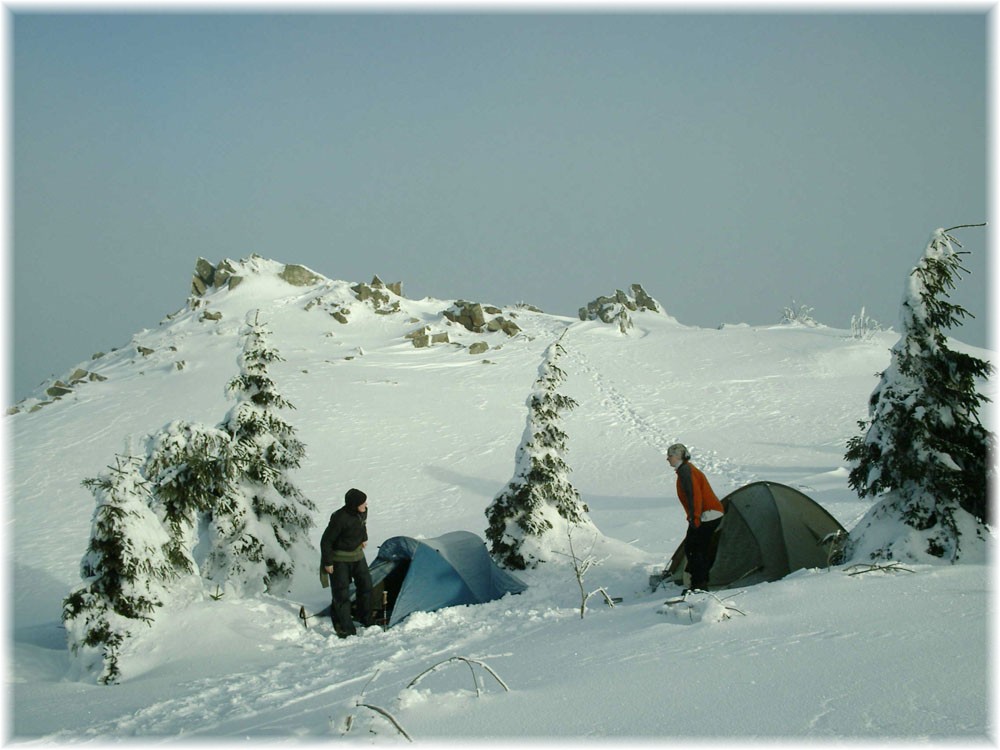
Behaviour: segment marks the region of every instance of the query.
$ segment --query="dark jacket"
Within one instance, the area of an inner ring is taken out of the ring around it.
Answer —
[[[354,508],[345,505],[332,514],[321,539],[321,568],[339,562],[353,562],[365,559],[362,544],[368,540],[366,524],[367,511],[361,512]]]

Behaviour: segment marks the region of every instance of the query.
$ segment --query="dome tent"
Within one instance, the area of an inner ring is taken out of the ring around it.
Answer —
[[[403,536],[389,538],[380,545],[378,555],[369,565],[373,586],[372,603],[381,616],[384,608],[389,628],[416,611],[429,612],[452,606],[482,603],[498,599],[508,593],[520,593],[527,588],[526,584],[497,566],[487,552],[484,541],[472,532],[454,531],[432,539],[419,539]]]
[[[715,558],[708,582],[711,588],[722,588],[777,580],[798,569],[829,566],[839,541],[846,531],[839,522],[815,501],[793,487],[771,482],[756,482],[737,489],[721,500],[726,515],[713,536],[712,545]],[[683,541],[672,557],[666,573],[677,585],[683,585],[686,560]]]

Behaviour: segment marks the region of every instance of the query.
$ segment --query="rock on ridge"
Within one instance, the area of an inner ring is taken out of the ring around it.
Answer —
[[[402,282],[394,282],[387,284],[376,275],[369,284],[361,283],[352,285],[350,289],[356,299],[362,303],[368,303],[377,315],[386,315],[401,311],[400,300],[402,296]],[[305,306],[306,312],[315,308],[325,311],[342,324],[348,324],[351,307],[349,303],[344,302],[342,297],[336,296],[328,296],[324,294],[313,299]]]
[[[475,333],[503,331],[507,336],[513,336],[520,332],[520,327],[511,320],[503,317],[499,308],[474,302],[457,300],[453,306],[442,313],[449,320],[462,326],[468,330]],[[486,315],[494,316],[487,321]]]
[[[631,296],[618,288],[614,296],[601,296],[591,302],[585,307],[580,308],[579,313],[580,320],[584,321],[596,319],[606,323],[617,323],[621,332],[626,333],[632,326],[632,321],[629,312],[649,311],[659,313],[663,312],[662,308],[656,300],[646,293],[640,284],[631,284]]]
[[[370,284],[360,283],[350,287],[360,302],[370,302],[376,313],[387,314],[400,311],[399,299],[393,300],[391,296],[402,297],[402,281],[386,284],[375,274]]]
[[[225,259],[215,265],[201,256],[197,259],[192,279],[191,294],[198,299],[204,296],[212,289],[226,288],[232,290],[244,280],[246,268],[249,262],[265,260],[260,256],[253,253],[249,258],[239,261]],[[279,278],[294,286],[309,286],[324,281],[322,276],[299,264],[285,264],[277,274]]]
[[[212,288],[224,288],[233,289],[243,280],[243,276],[238,274],[236,264],[229,259],[225,259],[215,266],[203,257],[199,257],[196,263],[191,286],[191,294],[196,297],[202,297]]]

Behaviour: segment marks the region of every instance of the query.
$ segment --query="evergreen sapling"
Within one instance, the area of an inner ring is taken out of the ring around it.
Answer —
[[[504,567],[523,570],[547,559],[552,548],[562,547],[569,525],[593,526],[577,491],[568,478],[570,469],[563,459],[567,436],[560,426],[560,414],[577,406],[573,399],[558,392],[557,388],[565,379],[565,373],[557,364],[564,352],[560,338],[547,351],[528,403],[529,409],[525,433],[517,452],[515,474],[486,510],[488,525],[486,533],[492,556]]]
[[[216,566],[226,571],[227,581],[240,583],[244,590],[254,590],[261,584],[271,593],[286,587],[294,571],[294,549],[299,545],[308,546],[307,532],[314,525],[313,514],[317,507],[289,480],[288,472],[299,467],[306,448],[295,436],[295,429],[282,419],[277,410],[295,408],[277,390],[269,374],[269,365],[283,360],[270,343],[270,333],[255,314],[247,329],[240,361],[240,373],[229,383],[228,391],[236,396],[237,402],[220,426],[232,437],[231,453],[236,491],[222,499],[213,518],[218,534],[229,541],[226,554],[216,559]]]
[[[174,566],[188,572],[207,568],[204,560],[193,559],[193,550],[198,546],[205,522],[233,491],[232,463],[229,459],[231,436],[225,430],[177,419],[149,438],[147,456],[143,472],[152,484],[153,506],[171,536],[170,556]],[[209,548],[214,548],[219,540],[213,540]]]
[[[81,563],[81,582],[64,601],[62,617],[71,652],[78,657],[84,672],[98,672],[98,681],[104,684],[117,683],[120,678],[120,657],[127,640],[141,627],[151,625],[157,610],[167,601],[167,585],[179,575],[170,558],[170,538],[149,505],[148,485],[140,473],[138,460],[132,457],[118,457],[115,465],[97,477],[84,480],[83,484],[93,492],[97,504],[93,515],[90,542]]]
[[[120,678],[122,653],[141,623],[152,625],[156,610],[167,601],[204,597],[204,582],[215,583],[216,598],[226,591],[245,596],[281,589],[292,578],[295,557],[311,548],[307,535],[315,506],[290,482],[288,471],[299,466],[305,448],[275,410],[292,407],[276,390],[267,372],[268,365],[281,359],[267,341],[268,332],[255,318],[248,330],[240,359],[241,371],[228,385],[238,400],[221,425],[214,428],[177,419],[147,439],[145,460],[121,457],[109,472],[84,481],[97,500],[88,547],[81,568],[82,583],[65,598],[63,616],[70,648],[86,672],[101,668],[100,682],[113,683]]]
[[[988,399],[979,392],[978,383],[992,372],[990,364],[948,346],[945,330],[959,323],[970,313],[946,299],[963,267],[957,241],[944,229],[934,231],[923,257],[909,277],[901,309],[901,337],[892,349],[891,360],[869,400],[869,419],[858,423],[862,433],[849,440],[845,458],[855,464],[849,475],[849,484],[860,496],[880,498],[852,534],[851,554],[876,559],[965,559],[983,555],[983,529],[988,520],[988,476],[993,437],[981,424],[977,411]]]

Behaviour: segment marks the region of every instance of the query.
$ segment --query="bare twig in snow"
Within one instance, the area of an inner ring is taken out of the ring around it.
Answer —
[[[509,688],[503,680],[497,675],[495,671],[484,662],[462,656],[453,656],[428,668],[418,675],[407,685],[407,689],[414,687],[424,676],[453,661],[460,661],[466,663],[469,667],[473,674],[473,678],[477,696],[480,697],[481,693],[475,673],[472,667],[473,664],[480,666],[492,676],[506,692],[509,692]]]
[[[413,741],[409,734],[405,731],[394,717],[387,711],[377,706],[365,703],[358,703],[357,706],[367,708],[385,717],[404,738],[411,742]]]
[[[575,551],[572,535],[572,527],[567,527],[567,535],[570,552],[569,556],[573,562],[575,575],[580,591],[581,597],[580,618],[584,618],[586,610],[586,605],[590,598],[598,594],[602,595],[610,608],[615,606],[614,600],[602,586],[588,593],[584,585],[584,577],[591,568],[601,564],[604,560],[599,560],[592,554],[597,541],[597,534],[593,538],[590,552],[584,558],[580,558]]]
[[[386,718],[401,735],[411,742],[413,741],[409,734],[405,731],[396,719],[389,712],[382,708],[368,703],[363,702],[363,697],[366,690],[379,674],[379,670],[376,670],[363,688],[358,698],[355,703],[355,707],[362,707],[367,708]],[[352,713],[346,717],[344,735],[350,732],[354,723],[354,717]]]
[[[888,572],[905,572],[914,573],[914,571],[907,568],[902,567],[898,561],[894,561],[888,565],[868,564],[856,564],[845,568],[845,572],[850,576],[855,576],[877,571]]]

